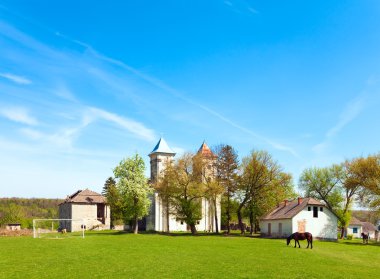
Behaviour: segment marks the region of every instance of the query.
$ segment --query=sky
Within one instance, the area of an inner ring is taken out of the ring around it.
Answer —
[[[149,154],[162,135],[178,156],[187,151],[196,152],[204,139],[210,147],[228,143],[237,150],[240,160],[254,150],[267,150],[286,172],[292,173],[295,187],[304,168],[326,166],[359,156],[380,152],[380,2],[375,0],[281,1],[218,0],[202,1],[88,1],[0,0],[0,197],[30,197],[63,198],[79,189],[87,188],[100,192],[107,178],[113,174],[112,169],[124,158],[139,152],[149,167]]]

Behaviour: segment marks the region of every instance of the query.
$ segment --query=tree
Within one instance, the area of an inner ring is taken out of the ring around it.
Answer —
[[[237,189],[237,173],[239,165],[237,152],[229,145],[220,145],[214,148],[214,152],[217,156],[215,165],[216,171],[216,182],[224,188],[224,194],[226,198],[226,212],[227,233],[230,234],[230,227],[232,207],[231,205],[233,197]]]
[[[111,227],[114,226],[115,222],[119,220],[123,219],[121,206],[121,202],[120,195],[116,186],[116,182],[114,178],[110,177],[106,180],[106,181],[104,185],[102,193],[106,198],[111,210]]]
[[[202,180],[202,161],[200,157],[187,153],[175,161],[171,167],[166,168],[163,172],[163,181],[166,181],[167,193],[170,193],[171,199],[171,203],[173,207],[173,213],[177,219],[185,222],[190,228],[192,234],[197,234],[196,226],[197,222],[202,219],[201,208],[201,200],[205,192]]]
[[[176,187],[171,183],[175,183],[175,172],[173,168],[173,161],[167,161],[165,165],[163,175],[160,175],[156,181],[153,186],[159,195],[162,201],[166,220],[166,232],[170,232],[170,214],[176,213],[172,209],[172,205],[174,192]]]
[[[360,199],[360,194],[364,195],[363,193],[369,189],[377,189],[380,179],[380,168],[379,159],[374,156],[367,157],[361,157],[346,161],[338,165],[334,165],[327,168],[316,168],[306,169],[302,174],[300,178],[300,188],[304,190],[307,195],[314,197],[325,202],[326,206],[337,215],[341,229],[341,238],[344,238],[344,233],[351,219],[351,208],[354,202]]]
[[[136,235],[138,232],[138,220],[147,215],[149,210],[150,202],[148,195],[152,193],[152,189],[149,185],[147,180],[144,174],[145,170],[145,165],[143,160],[137,153],[133,156],[122,160],[119,164],[113,171],[117,181],[116,186],[120,196],[121,209],[122,215],[125,221],[131,220],[133,224],[133,231]]]
[[[281,189],[281,187],[291,188],[291,176],[283,172],[279,164],[275,161],[273,159],[269,153],[265,151],[254,151],[247,157],[243,158],[242,163],[242,172],[239,183],[240,198],[240,202],[237,213],[239,225],[242,235],[245,231],[242,220],[243,218],[242,212],[247,205],[248,207],[250,223],[250,232],[253,232],[254,221],[257,220],[257,216],[265,210],[259,206],[261,205],[260,201],[267,201],[267,198],[270,197],[269,193],[275,189]]]

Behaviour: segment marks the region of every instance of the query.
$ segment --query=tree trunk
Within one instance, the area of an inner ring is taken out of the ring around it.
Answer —
[[[253,214],[253,210],[250,210],[249,221],[250,219],[250,235],[253,235],[254,217]]]
[[[237,212],[238,220],[239,227],[241,231],[241,234],[244,234],[245,232],[244,223],[243,225],[242,219],[241,208],[239,207]]]
[[[135,216],[134,223],[134,234],[138,234],[138,218],[139,217]]]
[[[189,227],[190,225],[191,232],[194,236],[197,232],[195,224],[190,224]]]
[[[215,218],[215,231],[218,235],[219,233],[218,220],[217,203],[217,199],[215,196],[214,202]]]
[[[346,229],[345,226],[342,226],[341,231],[341,235],[340,239],[344,239],[344,234]]]
[[[169,208],[169,202],[167,199],[166,204],[166,231],[167,233],[171,232],[169,230],[169,221],[170,217]]]
[[[255,222],[254,231],[255,235],[258,231],[259,227],[259,223],[256,217]]]
[[[227,234],[230,234],[230,222],[231,218],[230,209],[230,196],[228,192],[227,195],[228,193],[227,200],[227,208],[226,212],[227,218]]]

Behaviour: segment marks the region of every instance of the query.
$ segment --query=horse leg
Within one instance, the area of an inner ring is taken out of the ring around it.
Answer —
[[[297,241],[298,240],[294,239],[295,243],[294,248],[296,248]]]
[[[309,247],[310,242],[308,238],[307,241],[308,244],[306,248],[308,249]]]
[[[300,248],[300,244],[299,240],[297,240],[299,248]]]

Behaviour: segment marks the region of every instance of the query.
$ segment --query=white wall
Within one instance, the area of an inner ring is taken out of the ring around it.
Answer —
[[[260,221],[260,225],[261,235],[266,236],[280,238],[288,237],[292,232],[292,223],[291,219],[282,219],[278,220],[264,220]],[[268,229],[268,224],[271,224],[271,234],[269,234]],[[282,224],[282,232],[280,232],[280,224]]]
[[[329,210],[325,207],[323,207],[323,211],[320,211],[320,206],[318,206],[318,218],[313,218],[313,207],[311,204],[311,211],[308,211],[308,205],[299,213],[293,217],[292,222],[292,231],[297,233],[298,229],[298,221],[305,221],[305,232],[310,232],[314,238],[331,239],[337,239],[337,217]]]

